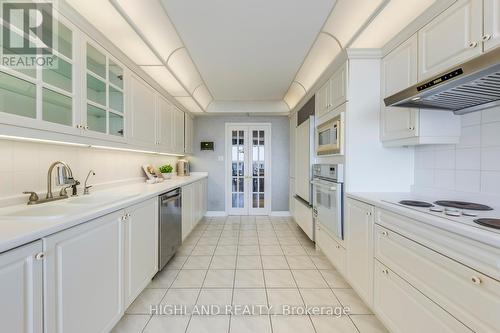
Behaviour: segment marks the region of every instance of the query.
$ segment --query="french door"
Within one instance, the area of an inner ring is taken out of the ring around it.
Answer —
[[[227,124],[226,126],[226,209],[228,214],[233,215],[269,215],[271,211],[270,180],[270,170],[271,124]]]

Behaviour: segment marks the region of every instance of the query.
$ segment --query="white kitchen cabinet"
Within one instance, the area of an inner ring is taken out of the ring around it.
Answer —
[[[375,231],[375,254],[376,258],[404,279],[420,292],[476,332],[496,332],[500,324],[500,318],[497,314],[500,310],[500,282],[438,253],[391,230],[377,225]]]
[[[483,2],[479,0],[459,0],[435,18],[418,32],[419,46],[419,81],[427,78],[482,53],[483,20]]]
[[[313,222],[313,217],[312,208],[302,200],[298,198],[294,198],[295,201],[294,206],[294,214],[293,216],[295,221],[309,238],[314,241],[314,231],[315,233]]]
[[[484,51],[487,51],[496,47],[500,44],[500,0],[484,0],[484,32],[482,38],[484,42]]]
[[[345,218],[345,237],[347,245],[347,254],[346,258],[347,266],[347,276],[352,286],[368,305],[373,305],[373,267],[374,263],[373,254],[373,239],[374,217],[374,207],[359,201],[351,199],[347,199],[345,206],[346,211]]]
[[[158,198],[154,198],[138,204],[126,209],[124,220],[124,272],[125,308],[127,308],[149,283],[158,270]]]
[[[185,116],[185,153],[188,154],[192,154],[193,152],[194,136],[194,125],[192,116],[186,113]]]
[[[418,42],[417,35],[414,35],[382,59],[381,79],[382,97],[387,97],[418,82],[417,75],[417,62]],[[382,141],[415,137],[418,132],[418,118],[419,110],[414,108],[386,107],[382,98],[381,115],[381,137]]]
[[[340,243],[337,239],[335,239],[326,231],[318,224],[316,227],[316,242],[317,246],[325,255],[339,272],[344,275],[346,274],[346,250]]]
[[[42,241],[37,241],[30,244],[0,254],[0,330],[3,332],[14,332],[37,333],[43,332],[42,268]]]
[[[155,120],[156,114],[156,97],[155,90],[140,78],[134,75],[131,75],[130,86],[130,119],[131,117],[129,136],[129,140],[136,144],[148,147],[155,146],[156,142]]]
[[[311,202],[311,186],[310,182],[311,176],[311,164],[310,159],[312,146],[311,139],[311,131],[313,131],[313,125],[310,117],[296,128],[295,163],[295,193],[304,200],[309,203]]]
[[[44,317],[45,332],[58,333],[67,333],[109,332],[119,320],[123,313],[123,221],[124,211],[119,211],[55,234],[43,239],[45,256],[44,263]]]
[[[184,112],[176,108],[175,107],[173,111],[174,131],[174,152],[180,154],[184,154],[185,150],[184,143],[185,137],[184,130],[185,132],[184,117]]]
[[[198,223],[205,215],[207,210],[207,178],[202,179],[182,187],[182,240],[184,240]]]
[[[156,137],[157,141],[157,144],[163,152],[173,152],[174,150],[173,141],[174,143],[174,133],[173,110],[173,106],[165,99],[161,95],[157,95],[157,112],[156,116],[157,122],[157,133]]]
[[[337,69],[330,79],[328,99],[329,99],[329,111],[333,110],[347,101],[347,61]]]
[[[324,115],[327,114],[330,108],[330,104],[329,106],[330,101],[329,97],[330,93],[330,81],[328,81],[316,92],[315,99],[315,114],[317,118],[319,118]]]
[[[319,119],[347,101],[347,62],[346,62],[336,70],[332,76],[317,92],[315,96],[315,114],[317,119]]]
[[[385,107],[383,99],[418,82],[418,68],[417,64],[418,42],[417,35],[414,35],[383,58],[381,66],[381,92],[382,98],[381,102],[380,131],[381,140],[385,146],[398,146],[428,144],[451,144],[458,143],[461,132],[461,126],[460,117],[455,115],[451,112],[442,112],[413,108]]]
[[[194,200],[195,196],[193,183],[191,183],[182,187],[182,240],[184,241],[191,231],[193,227],[194,213],[193,215],[194,207]]]
[[[374,274],[374,311],[388,329],[392,332],[418,333],[425,332],[455,333],[464,332],[473,332],[445,311],[384,265],[376,260]]]

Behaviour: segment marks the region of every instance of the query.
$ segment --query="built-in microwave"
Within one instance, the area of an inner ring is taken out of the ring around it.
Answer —
[[[316,131],[316,153],[318,156],[325,155],[329,155],[342,154],[342,138],[343,134],[342,125],[342,113],[333,118],[317,126]]]

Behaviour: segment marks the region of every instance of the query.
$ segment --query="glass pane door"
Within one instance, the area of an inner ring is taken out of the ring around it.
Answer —
[[[251,208],[265,208],[265,172],[266,174],[265,165],[265,135],[263,130],[252,130],[252,203]]]
[[[231,133],[231,209],[245,209],[245,146],[246,143],[244,130],[232,130]]]
[[[245,215],[250,214],[256,214],[265,215],[270,213],[269,192],[266,188],[269,184],[269,158],[267,149],[269,148],[269,125],[239,125],[235,124],[227,127],[226,139],[227,137],[228,180],[227,197],[228,213]]]

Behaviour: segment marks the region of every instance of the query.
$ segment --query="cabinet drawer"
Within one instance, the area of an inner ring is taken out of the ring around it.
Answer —
[[[374,308],[375,312],[391,332],[417,333],[428,332],[450,333],[469,332],[473,332],[466,327],[452,316],[441,308],[380,262],[375,259],[374,286]]]
[[[294,198],[295,202],[294,207],[295,205],[295,221],[301,228],[311,240],[314,240],[313,217],[312,219],[312,209],[300,200],[301,199]]]
[[[377,225],[375,229],[375,257],[403,278],[425,295],[438,304],[466,325],[476,331],[485,332],[497,332],[500,322],[500,282],[490,278],[476,271],[415,242],[392,231]]]
[[[328,259],[330,260],[337,270],[343,274],[345,274],[346,268],[346,250],[325,231],[320,229],[317,232],[317,237],[316,241],[318,246],[323,252]]]

